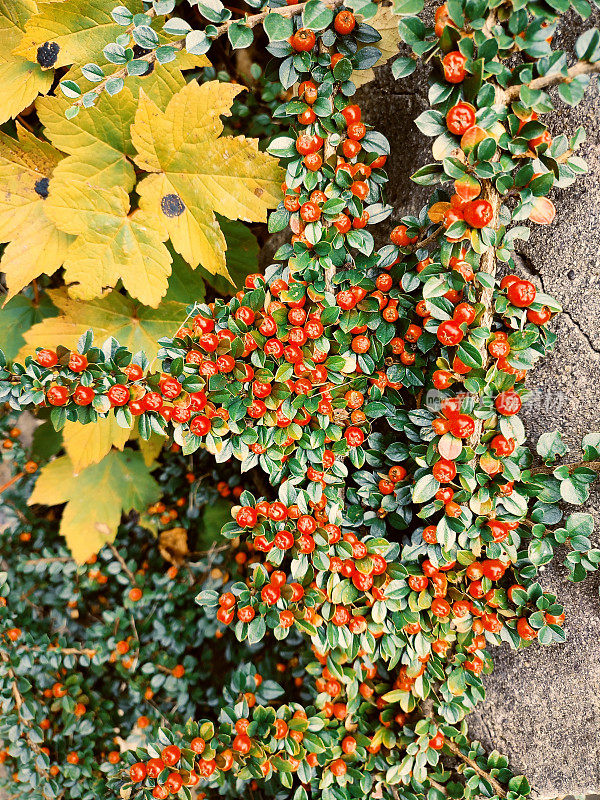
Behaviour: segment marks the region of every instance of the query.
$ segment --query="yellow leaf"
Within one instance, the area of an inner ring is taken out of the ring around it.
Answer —
[[[128,293],[146,305],[156,307],[166,292],[171,271],[171,256],[163,242],[167,234],[156,230],[151,220],[138,211],[130,213],[129,195],[123,187],[116,185],[111,188],[89,185],[84,163],[69,155],[55,170],[45,208],[47,214],[62,231],[77,237],[69,249],[64,260],[65,280],[73,297],[80,300],[89,300],[101,294],[104,289],[115,286],[120,278]]]
[[[184,86],[186,82],[181,70],[208,64],[208,60],[203,56],[191,56],[180,52],[175,60],[164,65],[156,64],[151,74],[142,78],[130,76],[126,79],[124,88],[114,96],[103,92],[94,106],[80,109],[78,115],[68,120],[65,113],[73,102],[60,93],[39,99],[36,108],[46,135],[57,148],[66,153],[76,156],[89,167],[86,178],[104,187],[119,185],[130,192],[135,183],[135,173],[132,165],[128,159],[136,155],[129,132],[134,120],[137,104],[132,88],[137,93],[139,84],[143,85],[145,91],[163,109],[172,96]],[[64,77],[77,83],[85,94],[95,85],[83,77],[80,69],[73,69]]]
[[[15,53],[45,66],[58,68],[76,63],[85,64],[90,60],[91,54],[102,54],[103,48],[124,32],[124,28],[115,22],[110,13],[116,4],[113,0],[65,0],[58,2],[38,2],[38,12],[27,21],[23,38]],[[141,0],[121,0],[120,4],[125,6],[134,13],[142,12],[143,8]]]
[[[0,131],[0,241],[9,243],[0,262],[0,270],[6,273],[8,300],[40,274],[51,275],[62,263],[73,237],[58,229],[45,213],[50,178],[62,155],[51,145],[38,139],[17,123],[18,141]]]
[[[257,140],[240,137],[222,137],[223,127],[220,116],[229,113],[234,98],[243,88],[239,86],[212,81],[199,86],[196,82],[189,83],[170,100],[164,113],[142,90],[134,124],[131,131],[133,142],[138,154],[134,159],[140,168],[153,173],[138,184],[140,207],[157,228],[169,236],[176,250],[194,267],[200,264],[211,273],[227,275],[225,256],[226,243],[215,216],[215,211],[227,218],[251,221],[265,221],[267,210],[275,206],[280,196],[281,171],[275,159],[258,151]]]
[[[400,41],[399,26],[399,17],[395,15],[391,6],[379,6],[378,10],[375,15],[368,20],[368,24],[379,32],[382,38],[371,45],[381,51],[382,55],[372,68],[354,71],[350,78],[357,88],[371,81],[375,78],[374,68],[382,65],[398,54],[398,45]]]
[[[3,123],[20,112],[32,103],[39,93],[46,93],[52,85],[53,71],[43,71],[39,65],[20,56],[12,55],[11,51],[20,43],[27,20],[37,11],[35,0],[0,0],[0,41],[3,45],[0,49],[0,123]]]
[[[133,352],[143,351],[151,361],[157,356],[159,337],[173,335],[185,320],[187,307],[191,301],[201,302],[204,298],[204,283],[198,275],[177,256],[174,262],[174,270],[167,295],[156,309],[145,306],[116,291],[87,302],[78,302],[69,297],[65,289],[51,290],[48,293],[53,303],[61,312],[61,316],[45,320],[29,329],[25,334],[26,345],[21,349],[20,358],[33,354],[37,346],[75,348],[81,335],[93,328],[97,344],[102,344],[108,337],[113,337]]]
[[[122,514],[133,510],[141,512],[160,497],[160,487],[149,473],[140,453],[129,450],[122,452],[113,450],[99,463],[88,467],[76,476],[69,457],[65,456],[55,459],[41,469],[28,505],[41,504],[51,506],[66,503],[60,526],[60,532],[65,538],[75,560],[81,563],[100,550],[105,543],[114,541]]]
[[[114,447],[122,451],[132,432],[117,425],[114,414],[104,418],[100,418],[93,424],[85,424],[67,421],[63,430],[63,442],[65,450],[71,461],[75,475],[83,469],[102,460]]]
[[[131,439],[137,441],[139,447],[144,459],[146,466],[151,467],[154,463],[157,457],[163,448],[167,438],[152,432],[150,438],[146,440],[140,437],[138,429],[136,424],[132,432]]]

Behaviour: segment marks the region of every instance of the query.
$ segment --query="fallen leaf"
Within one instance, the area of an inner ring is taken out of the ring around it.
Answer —
[[[181,527],[178,527],[163,531],[159,534],[159,551],[163,558],[170,563],[180,565],[188,554],[189,550],[187,536],[187,530]]]
[[[0,53],[0,124],[14,117],[31,104],[40,93],[44,94],[50,89],[53,79],[53,71],[43,71],[39,65],[25,58],[12,54],[13,49],[20,44],[27,21],[37,10],[36,0],[0,0],[0,39],[2,46]]]
[[[74,559],[81,563],[100,550],[103,545],[114,540],[123,513],[134,510],[140,512],[146,509],[148,505],[158,500],[161,494],[160,486],[149,473],[140,453],[129,450],[122,452],[113,450],[99,463],[88,467],[75,476],[71,460],[66,455],[50,462],[41,469],[28,505],[41,504],[51,506],[66,503],[60,525],[60,532],[65,538]]]
[[[399,17],[394,13],[392,6],[379,6],[375,15],[367,20],[367,24],[376,29],[380,34],[382,39],[370,45],[380,50],[382,55],[372,68],[354,71],[350,78],[357,88],[371,81],[375,78],[374,68],[381,66],[398,54],[398,45],[400,41],[399,24]]]
[[[228,218],[265,222],[268,209],[276,206],[280,196],[280,184],[283,174],[274,158],[258,151],[258,140],[221,136],[224,127],[219,116],[229,114],[233,99],[244,87],[212,81],[201,85],[192,81],[171,98],[164,113],[142,90],[134,124],[131,131],[133,142],[138,154],[134,160],[141,169],[153,173],[139,182],[140,207],[191,266],[201,265],[211,273],[228,276],[225,257],[226,241],[215,216],[215,212]]]
[[[37,113],[44,127],[44,133],[58,149],[73,156],[94,169],[86,174],[87,179],[102,186],[120,185],[129,192],[135,184],[136,176],[130,160],[135,154],[130,132],[135,116],[139,86],[163,109],[171,97],[187,84],[181,70],[210,64],[205,56],[192,56],[180,52],[175,60],[164,65],[156,64],[151,74],[143,77],[129,75],[122,90],[113,96],[105,92],[100,95],[95,105],[88,108],[80,108],[79,113],[71,119],[66,118],[66,111],[72,105],[72,100],[59,93],[54,96],[40,98],[36,104]],[[84,93],[93,88],[94,84],[82,76],[80,68],[69,71],[64,78],[76,82]]]

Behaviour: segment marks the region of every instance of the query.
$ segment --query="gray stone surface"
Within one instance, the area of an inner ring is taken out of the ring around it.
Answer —
[[[545,648],[535,645],[518,654],[504,647],[495,651],[496,670],[487,680],[487,700],[470,719],[471,734],[491,749],[496,748],[510,757],[513,768],[528,775],[540,799],[600,792],[600,607],[597,575],[578,585],[569,584],[561,566],[549,566],[544,573],[544,585],[559,596],[566,607],[568,640],[562,647]],[[528,385],[535,390],[534,400],[527,405],[524,416],[532,443],[542,432],[561,428],[575,461],[580,457],[578,444],[585,433],[600,429],[600,209],[600,97],[597,82],[594,78],[585,103],[572,110],[560,103],[550,122],[553,131],[570,133],[583,124],[589,136],[580,154],[588,161],[589,173],[572,187],[553,193],[558,212],[552,227],[534,229],[529,243],[519,243],[518,271],[558,299],[566,311],[552,324],[559,337],[556,350],[528,378]],[[402,215],[419,210],[429,190],[411,185],[408,175],[430,160],[429,140],[423,141],[412,121],[427,105],[427,78],[421,70],[404,81],[395,83],[388,68],[381,68],[373,82],[362,90],[360,99],[365,118],[388,136],[393,150],[388,165],[391,181],[388,196],[395,209],[392,223]],[[562,46],[570,48],[579,32],[600,22],[599,12],[584,24],[574,14],[565,21]],[[596,491],[587,507],[600,523],[600,494]]]

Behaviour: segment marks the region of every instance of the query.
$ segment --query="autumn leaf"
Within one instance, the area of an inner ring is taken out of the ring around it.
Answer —
[[[381,51],[381,56],[372,68],[355,70],[349,78],[357,88],[371,81],[375,78],[374,68],[382,65],[398,54],[398,45],[400,41],[399,24],[399,19],[391,6],[379,6],[377,13],[366,22],[379,32],[382,38],[371,46]]]
[[[42,468],[29,501],[28,505],[41,504],[51,506],[66,503],[60,525],[60,532],[65,538],[75,560],[81,563],[100,550],[105,543],[114,541],[122,514],[134,510],[142,513],[149,504],[157,501],[161,494],[160,487],[148,472],[141,453],[128,450],[121,452],[113,450],[99,463],[88,467],[76,475],[71,461],[68,456],[63,456],[52,461]]]
[[[38,12],[29,18],[26,24],[23,38],[15,53],[39,64],[44,68],[67,66],[73,64],[84,64],[88,62],[91,53],[101,54],[104,47],[123,33],[123,27],[113,20],[111,13],[116,4],[113,0],[64,0],[57,2],[38,2]],[[125,6],[134,13],[143,12],[142,0],[120,0],[120,4]]]
[[[67,421],[63,429],[63,442],[65,450],[71,461],[74,473],[77,474],[90,465],[99,463],[114,447],[122,451],[130,436],[131,430],[120,427],[117,423],[113,414],[105,418],[99,418],[94,424],[85,424]]]
[[[20,56],[13,55],[12,50],[20,44],[27,20],[37,11],[36,0],[0,0],[0,40],[2,44],[0,51],[0,124],[15,116],[32,103],[39,93],[45,94],[52,87],[53,71],[43,71],[38,64]]]
[[[0,269],[5,273],[9,300],[40,274],[52,275],[62,264],[73,237],[58,228],[46,213],[50,177],[62,156],[51,144],[41,141],[17,123],[17,140],[0,131],[0,241],[9,242],[0,261]]]
[[[282,174],[275,159],[258,151],[257,140],[241,137],[224,137],[220,116],[229,114],[233,100],[243,87],[213,81],[200,85],[192,80],[172,98],[163,113],[142,89],[134,125],[131,130],[133,142],[138,154],[134,160],[140,168],[152,173],[138,184],[140,207],[153,221],[155,226],[169,236],[175,249],[194,267],[200,264],[209,272],[228,276],[225,255],[226,242],[215,216],[215,212],[228,218],[250,221],[265,221],[267,210],[275,206],[279,200]]]
[[[114,287],[120,279],[128,293],[146,305],[156,307],[166,292],[171,271],[171,256],[163,242],[167,237],[165,232],[158,230],[149,217],[138,210],[130,214],[130,198],[123,186],[116,185],[109,189],[99,186],[90,186],[83,164],[69,156],[55,169],[45,209],[46,213],[63,232],[77,237],[70,246],[64,260],[65,280],[72,297],[81,300],[89,300],[99,295],[108,287]]]
[[[117,94],[102,93],[94,106],[80,109],[78,115],[69,120],[65,114],[72,101],[61,94],[40,98],[36,104],[36,109],[46,135],[57,148],[64,152],[77,157],[82,164],[89,165],[88,179],[102,186],[120,185],[129,193],[135,184],[135,172],[129,159],[136,155],[131,139],[130,128],[134,121],[137,105],[135,94],[141,84],[145,91],[161,109],[165,107],[172,96],[185,86],[186,82],[181,70],[209,64],[205,56],[192,56],[180,52],[175,60],[164,65],[156,64],[151,74],[144,77],[130,76],[126,79],[124,88]],[[94,84],[82,77],[81,69],[73,69],[64,78],[76,82],[85,94]]]
[[[167,294],[157,309],[146,306],[116,291],[87,302],[79,302],[69,297],[66,289],[49,290],[48,295],[56,307],[63,313],[54,319],[47,319],[31,328],[25,335],[26,345],[21,349],[20,358],[34,353],[37,346],[56,348],[59,344],[71,349],[75,348],[81,335],[90,329],[94,330],[96,343],[100,344],[112,336],[134,353],[143,351],[151,362],[156,357],[158,350],[158,339],[163,336],[172,336],[185,320],[187,306],[195,301],[200,302],[204,299],[204,284],[200,276],[196,273],[177,256],[174,262],[174,269]]]

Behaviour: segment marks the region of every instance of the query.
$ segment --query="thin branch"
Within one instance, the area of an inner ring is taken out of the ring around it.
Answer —
[[[25,474],[24,470],[14,476],[9,480],[0,486],[0,494],[9,488],[21,479]]]
[[[577,468],[587,468],[595,472],[600,473],[600,461],[581,461],[579,462],[550,466],[542,466],[531,469],[530,471],[532,475],[541,474],[553,474],[556,469],[566,467],[571,475]]]
[[[66,563],[72,561],[72,557],[63,556],[65,557],[56,557],[40,558],[28,559],[25,563],[28,565],[40,564],[61,563]]]
[[[455,755],[460,758],[463,762],[473,769],[479,776],[489,782],[496,794],[501,798],[506,798],[507,796],[506,792],[500,783],[488,773],[484,770],[472,759],[463,753],[457,744],[450,740],[446,739],[444,743],[447,748]]]
[[[114,555],[117,559],[129,578],[133,584],[136,584],[136,579],[134,575],[128,567],[125,561],[116,548],[112,543],[109,543],[109,547]]]
[[[594,63],[584,62],[579,62],[568,68],[566,75],[559,73],[553,73],[533,79],[527,86],[532,90],[539,90],[548,88],[563,83],[568,83],[578,76],[600,73],[600,61]],[[500,101],[506,104],[518,99],[522,84],[511,86],[505,91]]]
[[[440,234],[444,231],[444,226],[440,225],[428,236],[424,239],[415,243],[412,247],[412,252],[416,251],[425,247],[439,238]]]
[[[97,654],[97,650],[88,648],[72,648],[74,647],[63,648],[51,645],[46,648],[39,646],[31,646],[23,645],[17,647],[17,650],[21,651],[37,653],[38,652],[46,652],[50,651],[59,653],[64,656],[73,655],[77,655],[79,656],[84,655],[92,659]]]
[[[448,792],[445,786],[439,783],[429,776],[428,775],[427,779],[431,786],[444,795],[448,797]]]

